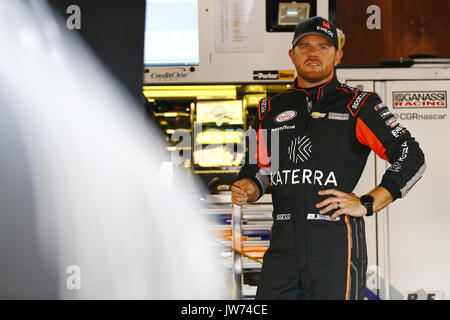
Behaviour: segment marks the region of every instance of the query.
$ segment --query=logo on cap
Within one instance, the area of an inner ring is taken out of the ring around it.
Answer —
[[[328,29],[330,29],[330,24],[328,22],[324,21],[322,21],[322,26]]]

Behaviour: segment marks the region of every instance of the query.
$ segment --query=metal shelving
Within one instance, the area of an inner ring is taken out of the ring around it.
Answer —
[[[205,200],[205,205],[203,210],[203,214],[207,214],[216,222],[209,225],[210,230],[214,233],[223,247],[222,255],[224,268],[229,269],[231,278],[233,291],[232,295],[233,299],[254,299],[256,292],[256,286],[260,271],[263,255],[269,246],[270,240],[270,231],[273,223],[272,214],[271,195],[265,195],[255,203],[240,207],[232,204],[230,192],[224,192],[217,195],[208,195]]]

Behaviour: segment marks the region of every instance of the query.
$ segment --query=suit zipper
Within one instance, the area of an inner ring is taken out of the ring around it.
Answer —
[[[311,114],[313,106],[313,103],[312,98],[311,98],[308,96],[306,96],[306,100],[307,104],[308,113]]]

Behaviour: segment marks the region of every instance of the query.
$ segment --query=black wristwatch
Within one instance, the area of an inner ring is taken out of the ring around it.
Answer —
[[[374,199],[371,195],[367,194],[366,194],[360,197],[360,203],[366,208],[367,212],[366,216],[372,216],[373,214],[373,205]]]

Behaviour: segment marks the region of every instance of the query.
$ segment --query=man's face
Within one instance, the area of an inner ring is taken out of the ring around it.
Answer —
[[[341,50],[338,51],[328,39],[320,35],[313,34],[302,37],[301,39],[294,48],[289,50],[289,55],[297,71],[299,78],[312,84],[319,84],[330,78],[333,73],[335,67],[340,61],[343,54]]]

